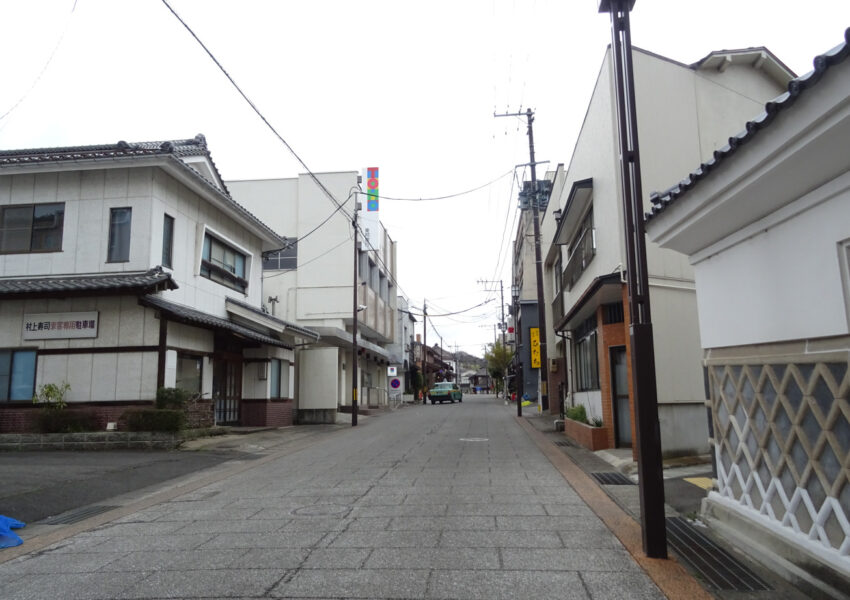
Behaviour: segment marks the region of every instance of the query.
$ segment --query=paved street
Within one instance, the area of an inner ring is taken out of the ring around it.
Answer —
[[[25,545],[0,552],[0,578],[4,599],[103,598],[664,598],[660,591],[514,419],[513,410],[491,396],[468,396],[462,404],[414,406],[360,421],[361,425],[303,438],[299,443],[272,447],[254,460],[225,463],[181,487],[173,485],[114,511],[65,528],[38,526],[21,530]],[[13,551],[30,553],[7,560]]]

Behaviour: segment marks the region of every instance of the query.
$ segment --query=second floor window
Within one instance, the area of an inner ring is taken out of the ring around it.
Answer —
[[[248,283],[245,277],[246,273],[246,259],[245,255],[211,235],[205,234],[200,274],[216,282],[242,292],[246,291]]]
[[[57,252],[62,250],[62,242],[64,219],[64,203],[46,203],[8,206],[0,208],[0,253],[16,253]]]
[[[128,207],[110,208],[110,221],[107,262],[129,262],[132,208]]]
[[[173,257],[174,224],[174,218],[166,214],[164,216],[162,255],[162,266],[173,268],[172,255]]]

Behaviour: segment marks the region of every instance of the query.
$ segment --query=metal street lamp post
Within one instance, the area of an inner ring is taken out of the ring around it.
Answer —
[[[623,196],[630,322],[631,352],[639,478],[639,489],[644,552],[650,558],[667,558],[666,524],[664,505],[664,487],[658,414],[653,335],[650,313],[650,302],[643,214],[643,204],[629,16],[636,0],[599,0],[599,12],[610,12],[612,25],[612,52],[616,85],[621,177]]]

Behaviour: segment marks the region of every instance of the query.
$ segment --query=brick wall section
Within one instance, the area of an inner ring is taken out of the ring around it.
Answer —
[[[291,399],[242,399],[240,406],[240,425],[250,427],[286,427],[293,425],[293,403]]]
[[[37,433],[36,417],[40,409],[37,405],[29,404],[21,404],[16,406],[3,407],[0,411],[0,434],[11,433]],[[70,405],[64,410],[71,411],[86,411],[95,415],[98,430],[105,431],[108,423],[115,422],[121,430],[121,417],[125,411],[132,409],[147,408],[153,408],[154,402],[147,402],[112,404],[84,403]],[[186,428],[191,429],[202,429],[212,427],[214,422],[213,404],[211,400],[201,400],[186,406],[187,421]]]
[[[208,399],[203,399],[188,403],[186,409],[186,427],[189,429],[199,429],[214,427],[214,404],[212,400]]]

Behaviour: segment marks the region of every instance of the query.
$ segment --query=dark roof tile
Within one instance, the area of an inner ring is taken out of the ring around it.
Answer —
[[[63,277],[19,278],[0,278],[0,298],[8,300],[16,298],[35,297],[43,295],[78,296],[112,293],[135,294],[141,295],[164,290],[173,290],[178,288],[170,273],[164,272],[159,266],[146,272],[71,276]]]
[[[645,222],[651,220],[684,195],[708,175],[719,165],[728,161],[739,147],[749,142],[763,129],[769,126],[780,112],[787,110],[795,103],[799,96],[815,85],[830,67],[843,61],[850,56],[850,28],[846,28],[844,35],[845,41],[822,55],[815,57],[813,70],[791,81],[786,92],[766,103],[764,112],[746,123],[743,131],[729,138],[728,143],[713,153],[713,157],[702,164],[679,183],[662,192],[652,192],[649,197],[653,206],[650,212],[645,214]]]

